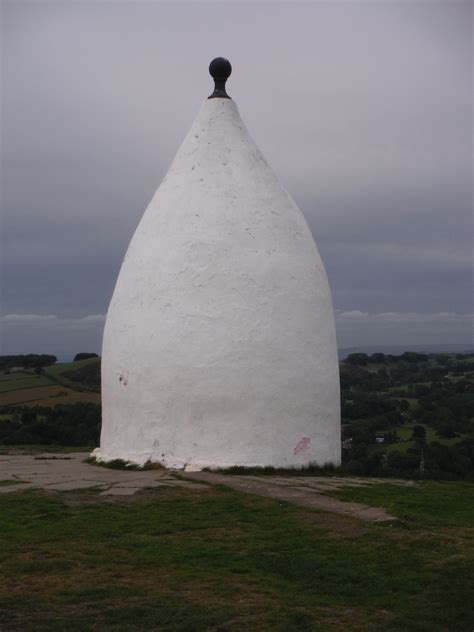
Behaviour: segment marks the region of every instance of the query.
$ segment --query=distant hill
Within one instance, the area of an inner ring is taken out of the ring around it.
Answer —
[[[350,353],[365,353],[369,355],[376,353],[382,353],[396,355],[400,355],[407,351],[414,351],[420,353],[474,353],[474,343],[467,344],[447,344],[415,345],[364,345],[346,348],[342,348],[338,349],[338,355],[340,360],[345,359]]]

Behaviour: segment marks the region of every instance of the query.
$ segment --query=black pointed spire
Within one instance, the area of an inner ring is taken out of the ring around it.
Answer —
[[[228,94],[226,93],[225,84],[232,71],[232,67],[230,63],[226,58],[218,57],[211,61],[209,68],[209,72],[213,78],[215,83],[214,93],[208,97],[209,99],[214,98],[230,98]]]

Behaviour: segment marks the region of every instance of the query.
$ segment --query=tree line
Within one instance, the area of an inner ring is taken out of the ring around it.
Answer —
[[[57,361],[57,357],[53,355],[43,354],[29,354],[25,355],[0,355],[0,370],[7,370],[16,367],[21,367],[30,369],[41,368],[55,364]]]
[[[0,444],[13,445],[19,444],[32,445],[39,444],[65,446],[93,446],[98,445],[100,435],[101,415],[101,405],[92,403],[77,403],[65,405],[61,404],[54,407],[34,406],[29,407],[5,406],[1,408],[2,414],[8,414],[9,418],[0,421]]]

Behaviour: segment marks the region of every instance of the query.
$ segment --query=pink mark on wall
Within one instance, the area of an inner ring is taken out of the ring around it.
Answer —
[[[311,441],[311,439],[307,437],[304,437],[299,441],[294,450],[295,455],[305,451],[308,449]]]

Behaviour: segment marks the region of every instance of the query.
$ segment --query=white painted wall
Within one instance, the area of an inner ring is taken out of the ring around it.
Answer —
[[[207,466],[254,465],[294,466],[312,463],[340,463],[339,382],[335,330],[330,293],[325,271],[304,217],[274,175],[244,127],[234,100],[218,99],[206,100],[167,174],[148,207],[134,235],[122,265],[108,313],[103,341],[102,374],[103,418],[100,448],[93,453],[99,460],[124,459],[143,465],[149,459],[173,468],[199,469]]]

